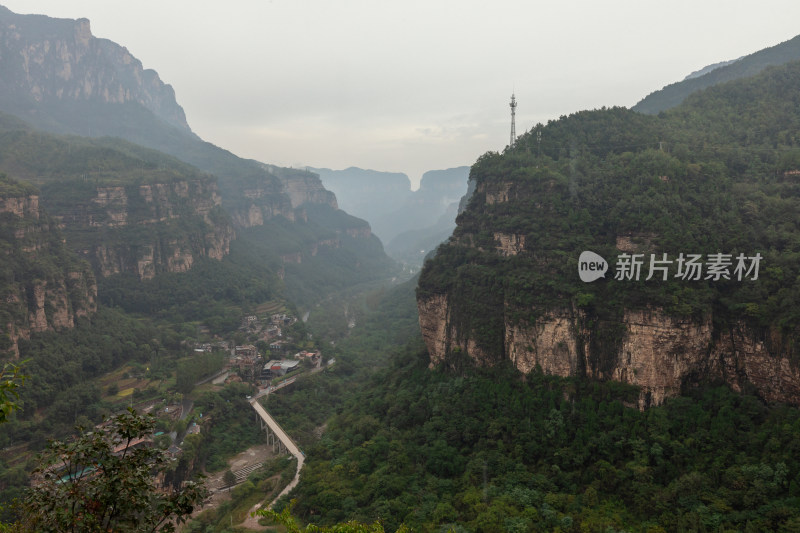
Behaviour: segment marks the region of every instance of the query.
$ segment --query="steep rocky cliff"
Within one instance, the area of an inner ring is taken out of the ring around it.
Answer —
[[[62,182],[45,185],[42,189],[42,200],[59,223],[69,245],[90,261],[98,274],[104,277],[121,273],[134,273],[141,279],[150,279],[160,272],[184,272],[190,269],[196,260],[204,257],[219,260],[228,254],[234,231],[228,216],[221,208],[221,200],[214,180],[210,178],[193,178],[165,182],[107,186],[87,186],[81,183]],[[71,192],[69,201],[65,201],[66,188]]]
[[[124,48],[106,39],[98,39],[91,34],[90,23],[87,19],[72,20],[51,18],[37,15],[17,15],[0,5],[0,71],[2,75],[3,103],[28,120],[37,118],[34,108],[40,105],[52,108],[58,105],[77,109],[81,104],[92,101],[104,104],[137,104],[150,111],[167,124],[183,131],[190,131],[182,108],[177,104],[173,89],[162,82],[155,71],[143,68],[142,64]]]
[[[337,198],[334,193],[325,189],[319,175],[307,171],[277,167],[270,165],[264,165],[265,168],[279,179],[282,185],[284,194],[289,197],[292,208],[297,208],[305,204],[320,205],[325,205],[338,210]]]
[[[140,279],[152,278],[157,272],[180,272],[188,270],[198,258],[205,257],[219,260],[228,253],[234,231],[230,218],[224,211],[216,179],[167,155],[116,139],[92,139],[51,135],[34,130],[3,115],[0,119],[0,170],[34,183],[41,189],[41,204],[58,222],[70,248],[90,261],[98,275],[103,277],[124,272],[136,274]]]
[[[291,221],[305,218],[303,207],[319,206],[338,207],[335,195],[324,188],[318,176],[309,172],[293,169],[288,169],[259,163],[255,169],[236,180],[223,180],[221,185],[225,188],[226,196],[225,208],[230,212],[237,227],[247,228],[264,225],[266,221],[279,216]]]
[[[794,173],[800,151],[792,142],[774,150],[800,120],[796,106],[788,102],[800,87],[800,64],[765,72],[760,78],[728,84],[689,99],[685,105],[661,117],[647,117],[622,109],[582,112],[535,128],[504,154],[489,153],[481,157],[470,172],[476,187],[450,241],[424,266],[417,293],[421,327],[432,365],[455,366],[464,353],[479,364],[493,365],[507,359],[521,372],[541,371],[548,374],[620,381],[640,387],[639,407],[658,404],[688,387],[707,382],[725,382],[734,389],[754,391],[767,401],[800,404],[800,355],[796,317],[800,293],[797,265],[800,195]],[[584,251],[596,253],[596,266],[580,258]],[[757,130],[766,134],[757,138],[740,133]]]
[[[423,176],[418,189],[412,192],[410,179],[404,174],[350,168],[343,170],[313,169],[320,176],[324,185],[336,193],[339,202],[346,211],[368,221],[374,232],[387,247],[387,251],[395,257],[406,254],[402,243],[390,250],[390,243],[397,237],[407,232],[416,231],[416,235],[405,237],[407,242],[421,241],[431,234],[439,235],[445,230],[449,233],[453,228],[452,218],[445,219],[443,225],[439,219],[448,212],[449,205],[458,201],[467,191],[468,166],[448,169],[428,171]]]
[[[0,264],[0,300],[4,303],[0,311],[0,352],[18,354],[17,342],[21,338],[28,338],[31,333],[73,327],[77,318],[91,314],[96,310],[97,286],[89,265],[67,250],[54,221],[40,209],[38,191],[29,186],[21,184],[0,174],[0,254],[4,257]]]

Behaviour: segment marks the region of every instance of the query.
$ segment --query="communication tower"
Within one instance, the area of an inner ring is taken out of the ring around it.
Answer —
[[[510,105],[511,111],[511,125],[510,140],[509,147],[513,147],[515,143],[516,139],[515,126],[515,112],[517,105],[514,93],[512,93]]]

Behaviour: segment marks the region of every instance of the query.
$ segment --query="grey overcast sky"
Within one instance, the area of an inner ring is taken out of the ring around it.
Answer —
[[[646,95],[709,64],[739,57],[787,40],[800,33],[800,3],[796,0],[552,0],[548,2],[513,0],[135,0],[0,0],[1,4],[18,13],[40,13],[58,18],[90,18],[93,35],[118,42],[174,88],[192,129],[203,138],[244,157],[285,166],[312,166],[339,169],[351,166],[406,173],[416,183],[425,171],[470,164],[487,150],[502,150],[509,140],[511,92],[517,93],[517,134],[539,123],[581,110],[610,106],[632,106]]]

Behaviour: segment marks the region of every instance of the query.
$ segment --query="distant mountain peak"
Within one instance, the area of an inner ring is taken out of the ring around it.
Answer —
[[[742,58],[737,58],[737,59],[719,62],[703,67],[703,68],[693,72],[686,76],[683,81],[701,77],[710,72],[719,68],[727,66]]]

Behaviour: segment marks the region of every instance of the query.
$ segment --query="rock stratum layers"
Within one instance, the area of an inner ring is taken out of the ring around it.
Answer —
[[[578,307],[535,309],[533,321],[518,320],[519,315],[532,309],[519,309],[515,303],[506,301],[483,313],[495,313],[492,320],[501,325],[492,348],[480,342],[482,335],[474,330],[481,327],[493,327],[487,316],[464,318],[464,296],[446,292],[417,295],[421,331],[430,356],[431,367],[446,363],[452,353],[467,353],[478,365],[493,365],[503,358],[508,359],[523,374],[537,369],[547,374],[565,377],[584,376],[592,379],[621,381],[640,387],[639,408],[661,404],[667,398],[676,395],[689,384],[710,381],[724,381],[737,391],[753,390],[770,402],[800,403],[800,367],[792,360],[789,348],[778,331],[752,327],[742,320],[722,328],[713,326],[710,316],[700,320],[675,318],[659,307],[625,310],[619,320],[600,320]],[[524,237],[494,233],[495,247],[483,251],[501,261],[522,252],[525,241]],[[501,189],[505,195],[510,188],[506,183]],[[461,235],[461,241],[471,242],[469,237]],[[489,200],[497,199],[496,193],[490,193]]]

